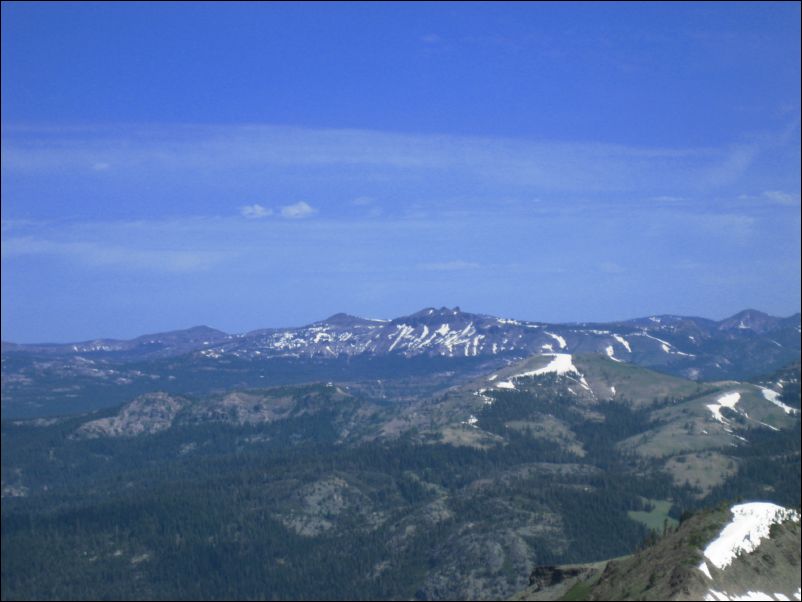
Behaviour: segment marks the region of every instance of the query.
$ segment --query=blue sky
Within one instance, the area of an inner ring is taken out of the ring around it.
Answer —
[[[131,336],[203,323],[229,331],[308,323],[339,311],[389,318],[432,305],[459,305],[466,310],[547,321],[610,320],[659,313],[679,313],[721,318],[748,306],[786,316],[800,307],[800,5],[796,3],[278,4],[4,3],[2,9],[2,339],[24,342]]]

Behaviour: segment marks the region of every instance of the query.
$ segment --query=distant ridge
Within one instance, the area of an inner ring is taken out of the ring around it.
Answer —
[[[761,333],[777,328],[800,323],[800,312],[784,317],[775,317],[755,309],[746,309],[719,321],[701,317],[664,314],[619,321],[603,322],[562,322],[548,323],[499,317],[488,314],[464,313],[458,305],[452,308],[444,307],[427,307],[408,315],[386,320],[366,318],[343,312],[339,312],[309,325],[344,325],[356,323],[398,322],[409,321],[413,319],[430,319],[448,316],[464,316],[488,319],[495,319],[505,323],[523,323],[562,326],[616,324],[666,323],[677,323],[686,322],[715,324],[720,330],[746,329]],[[150,340],[181,340],[190,341],[194,339],[222,338],[231,335],[221,330],[204,325],[197,325],[190,328],[140,335],[132,339],[99,338],[77,342],[57,343],[20,343],[2,340],[2,351],[25,350],[36,348],[55,350],[61,348],[76,346],[104,345],[117,346]],[[243,334],[272,331],[298,329],[293,326],[255,329]]]
[[[62,344],[19,344],[3,342],[3,355],[26,353],[68,358],[84,354],[114,362],[137,361],[190,355],[200,361],[224,358],[262,362],[272,358],[317,358],[322,360],[359,356],[376,356],[468,358],[521,358],[542,353],[599,353],[619,361],[627,362],[695,380],[727,379],[777,369],[800,358],[800,314],[781,319],[749,308],[723,320],[671,315],[652,316],[607,323],[550,323],[519,320],[463,311],[459,306],[422,309],[409,315],[388,320],[368,319],[344,313],[336,313],[323,320],[302,327],[262,329],[240,334],[230,334],[207,326],[143,335],[130,340],[102,339]]]

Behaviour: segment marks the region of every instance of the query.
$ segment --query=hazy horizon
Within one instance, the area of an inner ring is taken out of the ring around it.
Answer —
[[[359,315],[346,311],[333,312],[326,315],[303,323],[291,324],[279,324],[257,325],[240,330],[232,331],[207,323],[201,323],[184,325],[159,331],[141,332],[128,336],[112,336],[102,334],[81,339],[24,341],[2,339],[4,343],[24,344],[61,344],[104,339],[113,340],[127,340],[142,336],[147,336],[164,332],[179,331],[205,327],[231,334],[242,334],[262,329],[279,328],[299,328],[323,321],[338,314],[347,314],[354,317],[372,320],[389,321],[410,315],[433,306],[429,306],[393,316]],[[668,312],[656,313],[602,320],[582,320],[550,321],[532,317],[500,315],[482,311],[473,311],[469,308],[459,307],[460,311],[471,314],[494,316],[500,318],[518,320],[528,322],[538,322],[569,325],[573,324],[594,323],[600,324],[662,316],[680,315]],[[757,308],[745,308],[731,314],[720,316],[684,315],[682,317],[709,319],[715,321],[721,321],[744,311],[762,311]],[[801,312],[797,311],[789,314],[768,315],[777,318],[789,318]]]

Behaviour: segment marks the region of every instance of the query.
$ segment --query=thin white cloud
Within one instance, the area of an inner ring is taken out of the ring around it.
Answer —
[[[437,34],[433,33],[427,33],[420,38],[423,43],[428,44],[436,44],[442,41],[442,37]]]
[[[460,260],[455,260],[453,261],[422,263],[417,266],[420,269],[430,271],[452,271],[478,269],[482,266],[479,263]]]
[[[686,203],[690,200],[686,197],[667,195],[660,195],[647,199],[656,205],[674,205]]]
[[[751,241],[755,234],[758,223],[757,219],[751,215],[731,213],[722,213],[720,214],[686,215],[684,219],[686,226],[716,237],[726,237],[744,244]]]
[[[792,194],[783,191],[775,190],[770,191],[763,191],[762,196],[769,201],[780,205],[791,206],[795,206],[800,205],[800,193]]]
[[[17,237],[3,241],[2,252],[3,259],[8,259],[18,256],[43,255],[54,256],[71,259],[85,266],[100,268],[116,268],[178,273],[204,271],[234,256],[231,251],[201,250],[152,249],[90,241],[60,241],[28,237]]]
[[[240,214],[244,217],[250,219],[257,219],[267,217],[273,215],[273,210],[258,204],[253,204],[251,205],[247,205],[240,207]]]
[[[672,196],[686,196],[690,190],[717,188],[738,180],[764,151],[781,143],[776,134],[733,146],[668,148],[631,146],[596,142],[569,142],[489,137],[399,133],[356,129],[316,129],[262,125],[240,126],[188,126],[169,125],[157,127],[114,127],[85,129],[34,128],[4,127],[2,161],[3,169],[13,173],[65,173],[86,169],[87,165],[101,165],[96,157],[103,156],[103,165],[124,165],[126,171],[161,170],[173,177],[184,171],[204,171],[211,174],[252,173],[271,167],[303,166],[310,177],[332,179],[331,168],[359,167],[361,179],[392,180],[398,177],[430,178],[438,174],[485,185],[526,187],[531,190],[587,193],[637,191],[654,194],[654,189],[673,182]]]
[[[281,213],[282,217],[290,219],[299,219],[311,216],[318,211],[312,207],[307,203],[303,201],[299,201],[299,202],[281,207]]]
[[[626,272],[626,268],[615,262],[611,261],[602,261],[598,266],[598,268],[601,272],[609,274],[621,274]]]
[[[722,186],[735,181],[740,178],[743,174],[753,163],[763,149],[763,145],[758,143],[751,144],[742,144],[731,147],[725,156],[723,161],[719,162],[708,169],[705,175],[708,184],[713,187]]]

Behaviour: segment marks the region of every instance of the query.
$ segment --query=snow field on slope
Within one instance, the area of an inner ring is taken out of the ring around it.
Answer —
[[[772,525],[780,523],[790,519],[799,522],[800,516],[796,510],[784,508],[775,504],[764,502],[753,502],[732,506],[731,511],[733,518],[722,530],[717,538],[708,544],[704,551],[704,559],[699,569],[709,576],[709,572],[705,566],[706,561],[720,569],[724,569],[741,553],[749,553],[756,549],[762,540],[768,537]]]

